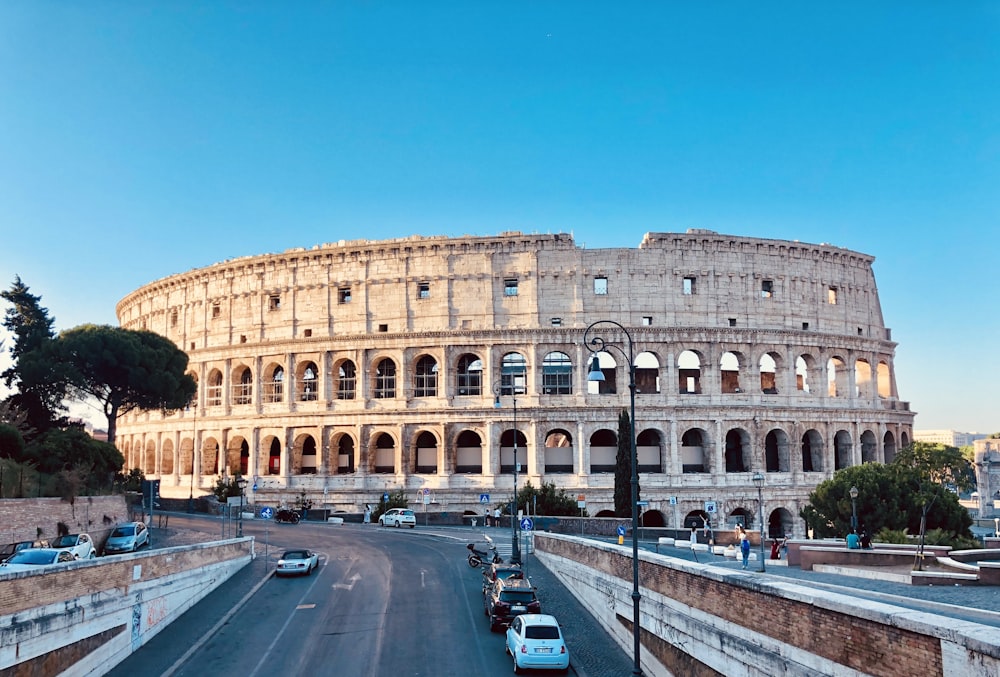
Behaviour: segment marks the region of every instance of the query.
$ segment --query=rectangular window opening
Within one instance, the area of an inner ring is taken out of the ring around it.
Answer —
[[[761,298],[771,298],[773,294],[773,280],[762,280],[761,287]]]
[[[418,299],[425,299],[430,298],[430,282],[419,282],[418,285]]]
[[[809,328],[809,322],[802,322],[802,330],[808,330]]]
[[[218,302],[214,302],[212,306],[211,312],[211,316],[214,320],[221,316],[221,307]]]
[[[603,276],[599,276],[594,278],[594,291],[595,295],[608,295],[608,278]]]
[[[551,318],[551,325],[557,327],[563,326],[562,325],[562,319],[558,317],[553,317],[555,318]]]
[[[735,327],[737,326],[737,322],[736,318],[729,318],[728,321],[728,326],[731,327]]]
[[[304,336],[307,337],[311,337],[312,335],[312,329],[305,329],[304,332]]]
[[[351,287],[343,287],[338,290],[338,300],[340,304],[345,304],[351,302]]]
[[[518,280],[514,279],[505,279],[504,284],[504,296],[518,296]]]
[[[695,277],[683,277],[683,295],[693,295],[695,292]]]
[[[652,316],[643,316],[641,322],[642,326],[652,326],[652,322],[653,320]]]
[[[388,324],[379,324],[378,327],[378,331],[382,333],[387,333],[388,331]]]
[[[837,294],[838,290],[836,286],[832,286],[828,288],[827,299],[828,304],[837,304]]]
[[[268,305],[269,310],[274,311],[280,309],[281,305],[280,296],[278,295],[270,295]]]

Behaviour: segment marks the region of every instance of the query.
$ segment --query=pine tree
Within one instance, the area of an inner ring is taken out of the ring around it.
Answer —
[[[615,471],[614,497],[615,515],[619,517],[632,517],[631,500],[631,449],[632,429],[630,417],[627,411],[623,410],[619,416],[618,425],[618,444]]]

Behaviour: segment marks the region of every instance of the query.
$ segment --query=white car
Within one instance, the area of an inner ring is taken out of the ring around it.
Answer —
[[[96,557],[96,549],[90,536],[85,533],[63,535],[50,542],[50,548],[67,551],[71,553],[75,559],[92,559]]]
[[[110,534],[104,545],[104,554],[133,552],[144,546],[150,546],[149,530],[143,522],[130,522],[117,525]]]
[[[397,508],[392,508],[381,515],[378,520],[380,526],[394,526],[398,528],[402,526],[408,526],[413,529],[416,525],[416,518],[414,513],[411,509]]]
[[[519,673],[528,668],[537,669],[568,671],[570,662],[569,654],[559,625],[555,617],[545,614],[523,614],[513,618],[506,634],[506,652],[513,657],[514,673]]]
[[[278,561],[275,573],[277,576],[286,575],[311,575],[314,570],[318,567],[318,554],[305,549],[298,549],[285,551]]]
[[[72,553],[66,550],[59,550],[48,548],[28,548],[20,551],[11,556],[7,561],[0,565],[0,573],[30,570],[35,570],[51,565],[75,561]]]

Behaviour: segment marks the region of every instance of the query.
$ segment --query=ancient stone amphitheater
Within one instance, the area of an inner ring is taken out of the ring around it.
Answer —
[[[516,459],[519,485],[550,483],[584,499],[590,515],[612,508],[619,414],[629,409],[630,383],[634,381],[638,461],[645,524],[677,525],[708,513],[716,526],[757,523],[756,471],[765,474],[765,519],[772,532],[803,533],[799,512],[812,488],[841,468],[869,461],[886,461],[911,440],[913,415],[896,391],[891,334],[883,319],[870,256],[830,245],[730,236],[699,229],[681,233],[647,233],[637,248],[585,249],[566,234],[530,235],[514,232],[491,237],[416,237],[383,241],[356,240],[231,260],[153,282],[126,296],[116,308],[122,326],[161,332],[187,352],[198,387],[196,407],[166,415],[154,411],[126,416],[119,423],[117,443],[131,466],[160,481],[163,495],[203,494],[222,476],[239,474],[256,484],[256,503],[290,502],[304,492],[316,507],[352,512],[392,491],[405,490],[412,504],[437,512],[482,512],[481,494],[494,505],[511,497]],[[594,335],[610,346],[598,355],[603,383],[589,379]]]

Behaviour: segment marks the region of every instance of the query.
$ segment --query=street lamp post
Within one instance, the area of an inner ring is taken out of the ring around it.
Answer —
[[[765,480],[763,473],[757,472],[752,476],[752,480],[758,491],[758,498],[760,529],[760,561],[759,572],[765,572],[764,555],[764,540],[765,536],[763,510],[762,497],[762,490]]]
[[[510,394],[512,398],[513,408],[513,499],[511,505],[512,537],[512,549],[510,563],[515,564],[521,564],[521,556],[518,530],[519,526],[517,518],[517,501],[518,465],[517,453],[518,449],[517,408],[517,386],[512,382]],[[499,382],[494,388],[495,400],[494,405],[496,409],[501,407],[500,397],[503,389]]]
[[[237,480],[237,485],[240,490],[240,511],[238,523],[238,537],[243,537],[243,518],[244,496],[244,491],[248,481],[240,476]]]
[[[858,488],[856,486],[852,486],[849,491],[852,503],[852,512],[851,525],[853,533],[857,533],[858,523],[857,517],[856,502],[859,492]]]
[[[636,390],[635,375],[634,344],[631,336],[624,326],[614,320],[599,320],[590,324],[584,332],[584,344],[594,353],[587,381],[603,382],[605,378],[600,368],[598,353],[613,349],[625,358],[628,364],[630,400],[630,434],[631,494],[633,587],[632,597],[633,603],[633,666],[632,675],[642,676],[640,648],[641,644],[638,538],[639,521],[638,516],[638,481],[635,406],[635,396]],[[603,325],[611,325],[621,331],[627,341],[628,352],[618,345],[607,342],[602,336],[595,336],[588,341],[588,337],[594,326]]]
[[[192,399],[193,405],[192,455],[191,464],[191,475],[187,513],[194,513],[193,489],[194,483],[195,454],[197,434],[197,416],[198,398],[196,392]]]

